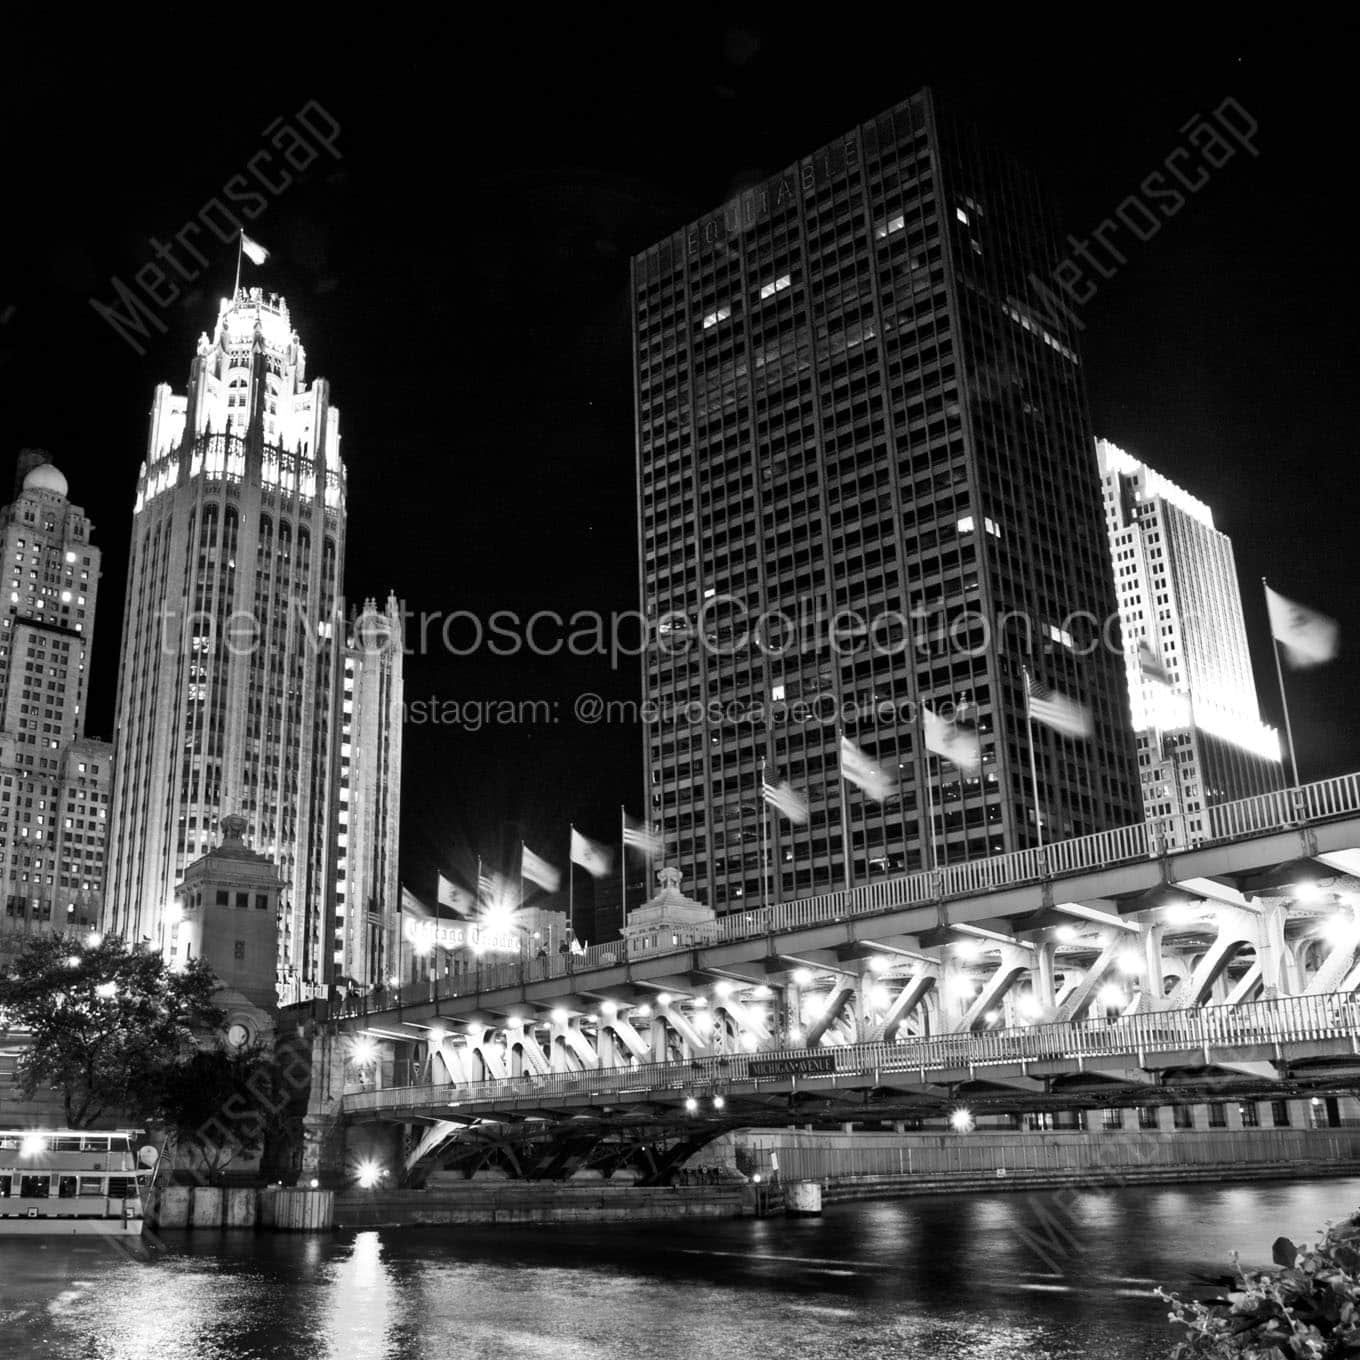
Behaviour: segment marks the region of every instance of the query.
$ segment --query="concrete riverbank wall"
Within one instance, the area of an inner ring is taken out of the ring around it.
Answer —
[[[335,1212],[337,1228],[458,1224],[533,1225],[736,1217],[756,1213],[756,1198],[751,1187],[741,1183],[696,1187],[639,1187],[596,1181],[580,1184],[569,1182],[478,1182],[474,1180],[416,1191],[346,1192],[337,1196]]]

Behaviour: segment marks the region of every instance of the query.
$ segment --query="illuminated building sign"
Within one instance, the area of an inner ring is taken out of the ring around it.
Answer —
[[[519,953],[521,948],[520,936],[514,932],[494,933],[476,925],[456,925],[439,923],[432,919],[419,919],[408,917],[403,921],[403,934],[417,952],[428,953],[436,947],[449,950],[467,948],[478,953]]]

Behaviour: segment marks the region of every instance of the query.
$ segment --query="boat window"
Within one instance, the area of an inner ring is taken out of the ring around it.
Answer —
[[[102,1176],[80,1176],[80,1196],[102,1196],[104,1192]]]
[[[86,1136],[81,1141],[80,1150],[86,1152],[106,1152],[109,1147],[109,1141],[107,1137],[92,1137]]]
[[[9,1135],[4,1135],[0,1137],[0,1150],[18,1150],[21,1142],[17,1136]]]
[[[115,1199],[128,1198],[137,1194],[135,1177],[128,1177],[110,1176],[108,1182],[108,1196]]]
[[[76,1198],[79,1178],[73,1175],[60,1175],[58,1179],[58,1197],[63,1199]]]
[[[63,1153],[78,1152],[82,1151],[82,1139],[78,1136],[75,1137],[54,1137],[49,1140],[49,1150],[53,1152],[59,1152]]]
[[[0,1198],[8,1198],[11,1196],[12,1184],[12,1177],[8,1174],[0,1175]]]
[[[20,1198],[50,1198],[50,1175],[21,1175],[20,1180]]]

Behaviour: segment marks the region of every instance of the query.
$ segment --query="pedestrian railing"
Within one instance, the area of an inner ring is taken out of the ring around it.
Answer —
[[[1110,1019],[1096,1019],[902,1040],[714,1055],[688,1060],[536,1074],[465,1084],[415,1084],[376,1090],[350,1090],[344,1098],[346,1112],[387,1111],[435,1104],[444,1110],[488,1104],[597,1095],[619,1100],[664,1091],[703,1093],[732,1087],[790,1080],[810,1052],[830,1058],[829,1069],[812,1074],[817,1078],[880,1080],[884,1075],[967,1070],[1010,1064],[1055,1061],[1077,1065],[1088,1059],[1122,1057],[1141,1060],[1149,1054],[1194,1051],[1205,1060],[1232,1061],[1231,1050],[1251,1050],[1257,1059],[1261,1048],[1330,1040],[1349,1043],[1353,1052],[1360,1053],[1360,1000],[1349,993],[1285,998],[1226,1006],[1148,1012]]]
[[[1142,862],[1166,853],[1226,843],[1360,814],[1360,773],[1342,776],[1210,808],[1199,815],[1206,830],[1192,834],[1184,817],[1169,817],[1037,847],[882,880],[864,886],[766,906],[729,912],[680,938],[664,935],[647,946],[618,940],[588,946],[583,953],[494,964],[394,990],[388,1005],[376,1009],[369,1000],[368,1013],[436,1000],[470,996],[621,965],[631,959],[691,951],[695,947],[761,937],[780,932],[1034,883],[1080,872]]]

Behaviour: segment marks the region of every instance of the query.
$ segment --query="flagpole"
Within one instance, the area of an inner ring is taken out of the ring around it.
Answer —
[[[568,861],[569,889],[568,918],[568,934],[574,938],[574,863],[571,848],[575,833],[574,824],[569,824],[570,835]]]
[[[1027,666],[1021,666],[1025,689],[1027,729],[1029,748],[1029,760],[1031,774],[1038,846],[1042,848],[1044,841],[1042,824],[1032,712],[1032,680]]]
[[[763,910],[768,904],[768,865],[767,842],[768,825],[767,808],[764,795],[765,775],[765,756],[759,758],[756,777],[759,782],[756,805],[761,825],[761,905]]]
[[[625,838],[626,826],[626,814],[624,806],[620,804],[620,876],[621,898],[621,920],[626,923],[627,916],[626,895],[626,857],[627,847]],[[597,935],[599,934],[597,925]]]
[[[840,769],[839,788],[840,812],[843,846],[844,888],[849,892],[853,887],[852,841],[850,836],[847,782],[844,775],[844,736],[841,722],[838,717],[835,725],[837,758]]]
[[[918,730],[924,761],[924,781],[926,792],[928,817],[927,824],[927,837],[928,851],[923,857],[923,870],[933,871],[935,867],[935,836],[933,782],[930,767],[931,753],[925,739],[925,704],[918,702],[917,707],[919,719]]]
[[[1285,723],[1294,788],[1299,786],[1299,771],[1285,686],[1280,658],[1280,643],[1275,634],[1273,622],[1270,625],[1272,648]],[[1269,588],[1267,580],[1263,575],[1262,580],[1263,589],[1267,592],[1267,611],[1269,620]]]
[[[239,294],[239,288],[243,247],[243,240],[244,236],[243,229],[238,229],[238,257],[237,261],[235,282],[233,292],[233,302]]]

